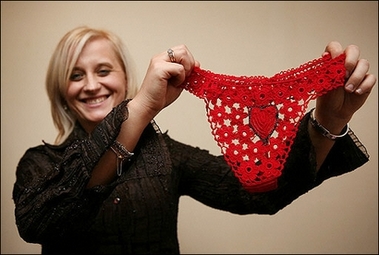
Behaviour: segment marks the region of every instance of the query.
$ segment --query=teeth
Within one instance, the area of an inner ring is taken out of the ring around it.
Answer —
[[[99,98],[86,100],[86,103],[90,104],[94,104],[102,102],[107,98],[105,97],[101,97]]]

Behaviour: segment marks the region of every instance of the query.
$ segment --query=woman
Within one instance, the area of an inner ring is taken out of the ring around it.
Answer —
[[[28,149],[17,167],[17,178],[13,192],[17,228],[22,238],[27,242],[40,243],[44,254],[53,253],[73,254],[78,253],[179,253],[177,234],[178,205],[180,196],[187,195],[211,207],[239,214],[274,214],[300,196],[330,177],[351,171],[368,161],[368,153],[351,130],[337,140],[328,139],[309,123],[309,112],[302,120],[276,189],[266,192],[252,193],[243,188],[222,156],[213,156],[207,151],[177,142],[166,133],[162,134],[153,120],[158,113],[178,98],[183,89],[182,83],[199,64],[184,45],[177,46],[152,58],[145,77],[137,94],[129,57],[118,37],[107,31],[83,27],[70,30],[61,40],[52,56],[47,74],[46,83],[53,119],[58,131],[56,145],[44,144]],[[339,134],[343,131],[355,112],[363,105],[376,82],[376,77],[368,73],[369,63],[363,59],[359,59],[359,49],[355,46],[348,46],[344,51],[339,43],[331,42],[325,50],[334,57],[346,53],[345,65],[347,72],[346,85],[318,98],[314,118],[333,134]]]

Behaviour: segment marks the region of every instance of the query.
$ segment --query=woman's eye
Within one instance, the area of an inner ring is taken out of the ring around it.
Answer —
[[[83,78],[83,74],[81,73],[73,73],[72,75],[71,73],[70,80],[73,81],[78,81],[82,79]]]
[[[99,76],[107,76],[110,72],[110,70],[104,69],[103,70],[99,70],[98,72]]]

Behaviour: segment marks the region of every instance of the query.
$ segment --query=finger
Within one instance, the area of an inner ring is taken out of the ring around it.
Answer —
[[[343,49],[340,43],[336,41],[331,41],[333,42],[328,43],[328,45],[326,46],[324,54],[327,53],[331,54],[332,58],[336,57],[341,54],[343,53]]]
[[[376,82],[376,77],[372,74],[367,74],[363,80],[359,85],[355,91],[354,92],[359,95],[368,94],[371,92]]]
[[[183,65],[173,63],[172,66],[173,64],[172,68],[170,68],[169,74],[170,78],[168,80],[168,84],[176,87],[180,85],[184,82],[186,75],[186,73]]]
[[[356,67],[358,61],[360,56],[360,51],[358,46],[354,45],[349,45],[345,50],[346,57],[345,61],[346,75],[347,79],[353,72]]]
[[[167,52],[168,59],[166,56],[167,61],[169,61],[176,64],[181,64],[184,68],[185,72],[185,76],[189,76],[192,71],[193,67],[197,64],[193,56],[185,45],[180,45],[170,48]]]
[[[183,65],[185,71],[185,75],[187,76],[191,73],[194,66],[195,66],[196,62],[193,56],[186,46],[185,45],[181,45],[179,48],[179,59],[177,59],[177,62]]]
[[[365,78],[368,72],[369,68],[369,63],[368,61],[364,59],[360,59],[355,66],[355,67],[348,79],[345,85],[345,89],[349,92],[354,92],[360,85]],[[348,65],[355,61],[354,59],[349,62],[347,59],[345,65],[347,64]],[[357,93],[361,92],[359,90]]]
[[[166,54],[165,59],[167,62],[178,63],[183,63],[181,62],[185,59],[189,52],[186,46],[184,45],[179,45],[170,48],[164,53],[162,54]]]

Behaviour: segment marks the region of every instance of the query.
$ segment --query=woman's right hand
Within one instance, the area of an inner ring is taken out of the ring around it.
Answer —
[[[150,62],[148,69],[140,89],[139,91],[132,101],[138,105],[144,113],[148,115],[152,118],[161,111],[161,110],[169,105],[177,99],[181,93],[183,89],[180,85],[184,82],[185,78],[189,76],[192,71],[194,66],[199,66],[199,62],[196,61],[191,53],[185,45],[180,45],[172,48],[174,54],[175,60],[172,62],[167,52],[163,52],[153,57]]]

